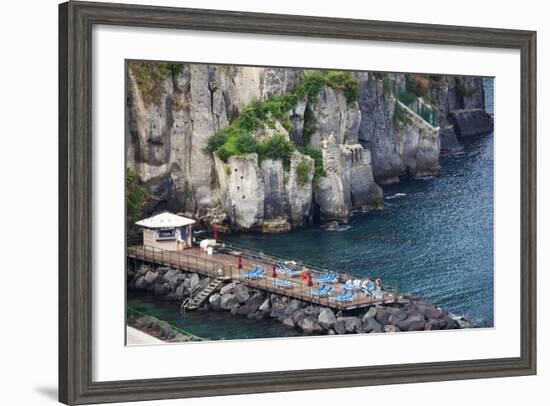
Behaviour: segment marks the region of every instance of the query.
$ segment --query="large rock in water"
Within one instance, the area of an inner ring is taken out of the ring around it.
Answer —
[[[329,329],[336,323],[337,319],[333,311],[329,308],[323,308],[320,312],[318,317],[318,321],[320,325],[324,328],[328,330]]]
[[[377,312],[377,308],[375,307],[370,307],[367,312],[363,315],[362,320],[363,324],[364,323],[370,318],[374,318],[375,317]]]
[[[189,277],[189,287],[191,291],[195,289],[200,283],[200,278],[198,274],[194,273]]]
[[[235,289],[239,284],[238,282],[231,282],[224,286],[220,289],[220,294],[223,295],[231,293],[233,293]]]
[[[373,317],[369,317],[363,322],[362,326],[362,330],[368,333],[375,332],[381,332],[383,329],[382,325]]]
[[[167,282],[171,284],[172,286],[176,285],[186,277],[178,270],[176,269],[170,269],[163,275],[163,279]]]
[[[208,299],[210,305],[213,310],[218,310],[220,309],[221,299],[221,295],[218,293],[213,293]]]
[[[148,271],[145,276],[144,278],[144,282],[148,285],[152,285],[155,281],[159,275],[159,273],[158,272]]]
[[[247,310],[249,313],[254,313],[259,310],[259,309],[263,303],[265,298],[263,294],[259,292],[255,292],[250,298],[247,302],[246,304]]]
[[[315,317],[311,316],[307,316],[300,319],[297,324],[302,330],[305,334],[310,334],[317,333],[322,331],[322,328],[317,321]]]
[[[244,285],[240,284],[235,287],[235,288],[233,292],[240,305],[246,302],[250,297],[250,291],[248,287]]]
[[[493,122],[491,116],[482,109],[465,109],[461,110],[452,110],[449,115],[449,120],[453,125],[455,132],[460,138],[465,138],[490,133],[493,129]]]
[[[346,333],[357,333],[361,331],[362,327],[361,319],[357,317],[353,317],[349,316],[351,317],[346,317],[338,318],[339,321],[343,321],[344,323]]]
[[[456,134],[452,126],[449,126],[445,128],[441,128],[439,132],[440,144],[440,150],[442,154],[452,154],[459,153],[463,151],[463,147],[459,142],[457,138]]]
[[[221,296],[220,307],[222,309],[227,310],[231,310],[234,308],[238,308],[239,306],[239,301],[235,294],[229,293],[231,294],[225,294]]]

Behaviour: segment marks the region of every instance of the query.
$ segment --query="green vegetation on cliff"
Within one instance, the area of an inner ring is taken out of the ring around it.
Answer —
[[[139,220],[142,215],[142,208],[145,201],[149,196],[149,191],[138,183],[135,174],[131,169],[127,168],[126,175],[126,210],[127,222],[129,230],[133,227],[135,222]]]
[[[229,157],[253,153],[257,153],[260,161],[264,159],[282,160],[286,169],[288,169],[292,153],[297,150],[296,145],[280,134],[276,134],[265,140],[258,140],[252,134],[266,126],[271,129],[275,129],[277,120],[289,133],[292,128],[290,118],[291,111],[295,108],[299,100],[304,100],[308,102],[304,115],[304,141],[306,145],[311,135],[315,130],[315,118],[311,109],[310,104],[318,101],[319,94],[325,85],[343,93],[348,103],[353,103],[357,101],[359,94],[359,84],[357,80],[350,72],[332,71],[309,71],[304,74],[304,78],[296,87],[295,92],[288,92],[278,96],[273,96],[264,101],[254,100],[245,106],[237,118],[227,127],[214,134],[208,141],[205,150],[210,153],[215,153],[226,163]],[[304,148],[300,150],[315,160],[315,177],[323,176],[322,155],[320,150]]]
[[[305,157],[302,157],[296,168],[298,181],[298,186],[303,187],[307,183],[309,179],[310,171],[308,162]]]
[[[314,179],[318,179],[320,177],[326,176],[326,172],[324,170],[322,153],[321,149],[316,148],[304,147],[298,147],[299,152],[310,157],[314,160]]]
[[[164,86],[164,81],[170,77],[176,76],[182,72],[183,68],[183,64],[173,63],[143,62],[131,61],[128,63],[128,67],[133,74],[138,88],[143,98],[144,102],[148,104],[151,103],[156,105],[160,104],[161,98],[165,91]]]

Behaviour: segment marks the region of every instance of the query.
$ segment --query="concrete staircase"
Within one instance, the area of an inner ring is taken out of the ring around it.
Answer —
[[[196,288],[191,292],[190,296],[183,301],[181,307],[181,311],[190,310],[194,310],[198,308],[204,300],[206,300],[213,292],[216,289],[223,283],[225,279],[223,277],[214,276],[207,278]]]

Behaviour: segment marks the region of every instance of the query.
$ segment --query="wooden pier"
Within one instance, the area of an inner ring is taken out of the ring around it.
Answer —
[[[307,287],[307,281],[299,277],[291,278],[278,272],[276,278],[273,277],[272,270],[274,262],[268,260],[252,258],[236,250],[224,252],[215,252],[211,255],[202,252],[197,248],[192,248],[181,251],[171,251],[143,245],[136,245],[127,247],[127,254],[128,258],[174,268],[186,272],[193,272],[204,275],[222,277],[228,280],[238,281],[250,287],[273,293],[332,308],[338,310],[349,310],[367,307],[377,303],[390,303],[398,300],[399,296],[392,294],[387,294],[382,298],[375,298],[371,296],[366,296],[358,290],[353,301],[339,302],[332,300],[328,297],[317,297],[312,295],[312,287]],[[245,274],[257,266],[263,267],[266,271],[263,279],[248,279]],[[345,284],[337,282],[331,285],[335,288],[330,296],[341,294]],[[291,282],[291,287],[284,288],[276,286],[276,280],[286,280]],[[238,259],[240,255],[242,259],[242,270],[238,269]],[[322,276],[312,272],[314,278]]]

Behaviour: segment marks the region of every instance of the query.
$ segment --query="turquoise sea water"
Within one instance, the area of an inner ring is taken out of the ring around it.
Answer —
[[[442,176],[407,181],[384,188],[385,209],[379,212],[354,214],[346,226],[337,231],[328,231],[319,226],[311,226],[283,234],[269,235],[250,233],[219,235],[224,239],[249,248],[278,256],[298,259],[310,264],[350,273],[359,277],[380,277],[387,283],[398,286],[401,291],[418,294],[432,300],[438,305],[456,314],[462,315],[479,326],[493,326],[493,133],[464,144],[464,155],[441,158]],[[146,297],[130,297],[130,305],[199,335],[225,339],[286,336],[296,334],[277,323],[269,321],[259,323],[225,314],[207,313],[189,313],[184,320],[177,311],[178,305],[157,303]],[[493,80],[485,80],[487,110],[493,113]]]
[[[259,321],[249,320],[241,316],[233,316],[225,312],[195,311],[189,311],[183,316],[179,311],[180,304],[167,301],[161,301],[152,295],[133,292],[128,292],[127,302],[129,306],[146,314],[154,316],[173,325],[183,329],[200,337],[207,338],[214,340],[283,337],[297,336],[301,334],[296,330],[287,328],[277,321],[270,319]]]
[[[438,305],[486,326],[492,325],[493,319],[493,193],[492,189],[493,169],[493,136],[487,136],[465,145],[464,156],[442,158],[442,176],[410,181],[384,188],[385,208],[380,212],[354,215],[346,226],[337,231],[329,231],[317,226],[310,227],[280,235],[238,234],[222,236],[227,240],[246,247],[283,257],[300,259],[306,263],[363,277],[380,278],[387,283],[398,286],[401,292],[415,293],[433,300]]]

